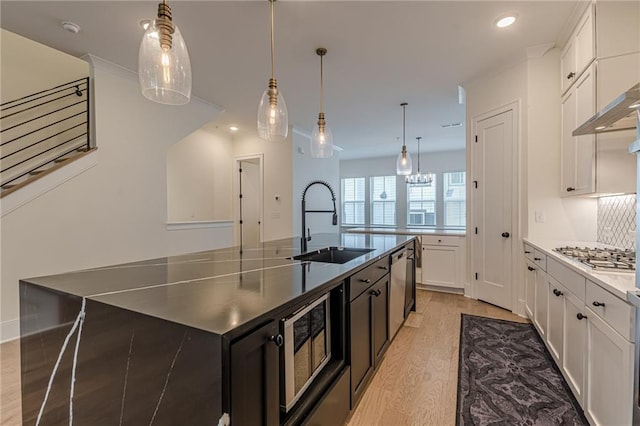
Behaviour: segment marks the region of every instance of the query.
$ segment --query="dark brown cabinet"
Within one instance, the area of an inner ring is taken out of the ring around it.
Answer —
[[[232,422],[234,426],[254,426],[261,425],[268,426],[280,424],[279,411],[279,348],[276,343],[278,332],[278,321],[271,321],[245,337],[233,342],[230,346],[230,374],[229,381],[231,389],[230,396],[230,410],[232,414]]]
[[[389,275],[387,274],[350,303],[349,316],[349,335],[351,378],[351,408],[353,409],[364,391],[369,380],[389,345],[388,313],[389,305]]]

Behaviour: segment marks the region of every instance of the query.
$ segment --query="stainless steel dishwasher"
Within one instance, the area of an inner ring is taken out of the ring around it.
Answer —
[[[390,340],[394,337],[404,320],[405,296],[407,261],[407,251],[405,247],[400,250],[395,252],[391,256],[391,281],[389,301],[389,330]]]

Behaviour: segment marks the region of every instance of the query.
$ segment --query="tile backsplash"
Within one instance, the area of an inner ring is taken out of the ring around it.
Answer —
[[[636,194],[627,195],[604,197],[598,198],[597,236],[598,242],[626,249],[635,249],[636,213]]]

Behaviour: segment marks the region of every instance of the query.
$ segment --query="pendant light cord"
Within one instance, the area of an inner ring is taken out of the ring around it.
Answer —
[[[320,113],[324,112],[323,111],[323,55],[320,55],[321,66],[320,67]]]
[[[403,151],[407,150],[406,149],[405,137],[406,119],[406,106],[409,104],[405,103],[400,104],[403,108]]]
[[[416,137],[416,138],[418,142],[418,157],[417,174],[420,175],[420,143],[421,137]]]
[[[271,29],[271,64],[272,78],[275,78],[274,65],[274,49],[275,51],[274,42],[274,4],[275,0],[269,0],[270,2],[270,7]]]

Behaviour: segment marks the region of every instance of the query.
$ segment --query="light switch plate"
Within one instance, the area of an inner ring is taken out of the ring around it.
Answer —
[[[535,211],[535,222],[540,223],[544,223],[544,212],[542,211]]]

